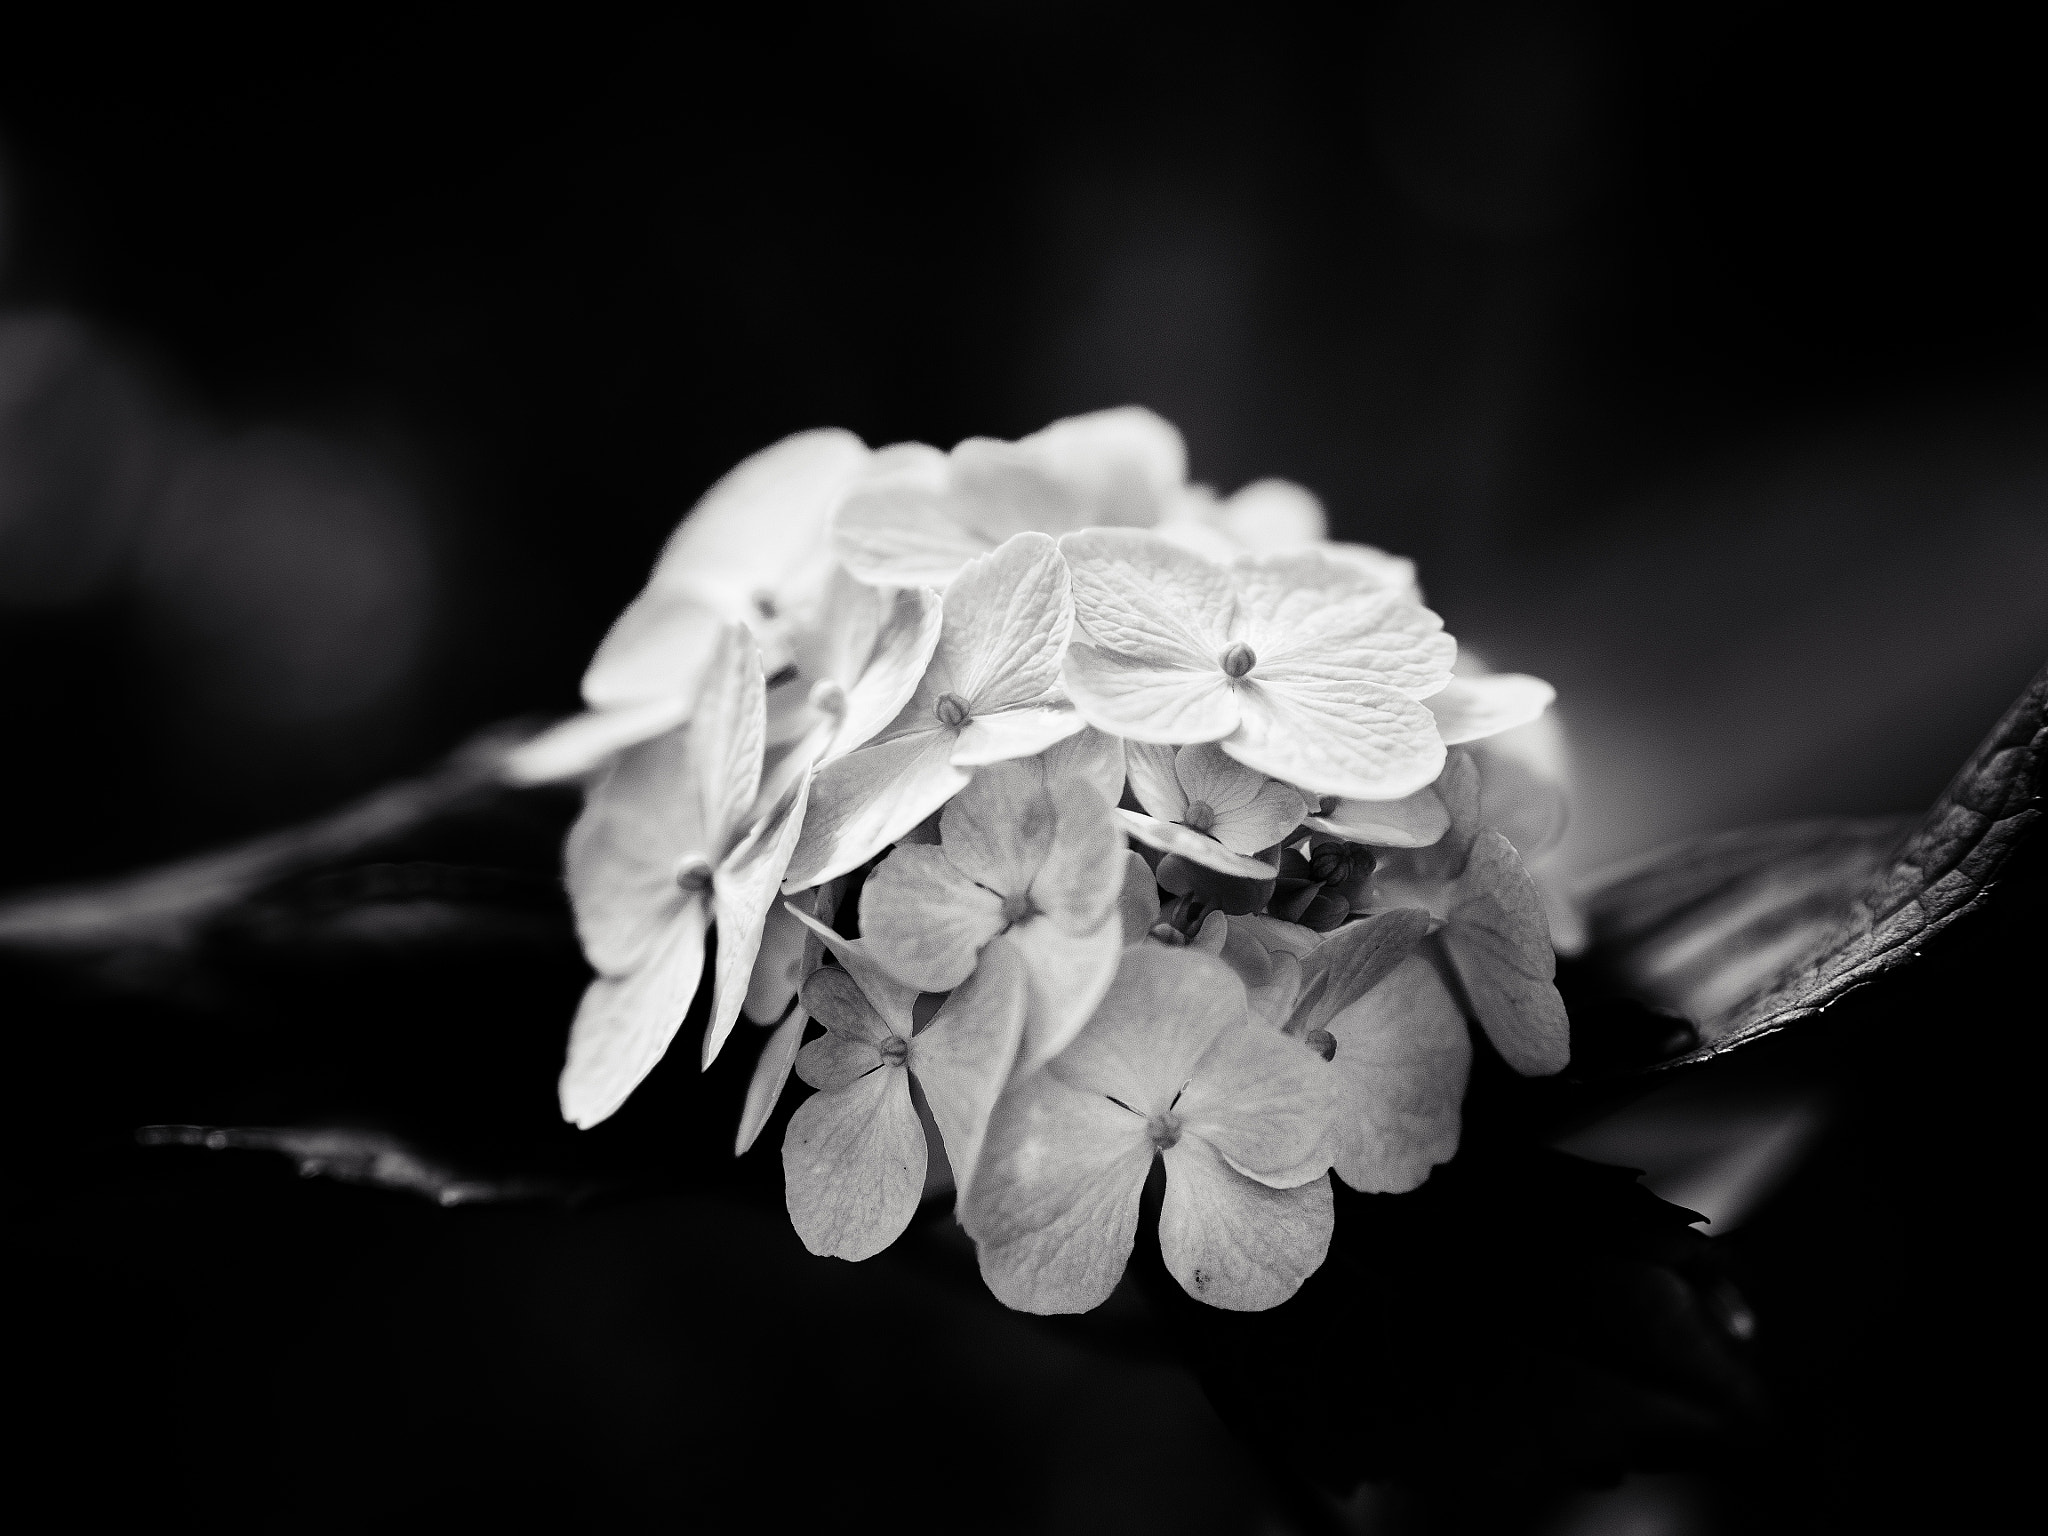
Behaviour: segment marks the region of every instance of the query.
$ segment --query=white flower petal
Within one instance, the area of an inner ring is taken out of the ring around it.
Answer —
[[[1028,885],[1031,903],[1054,923],[1073,935],[1090,933],[1114,922],[1116,901],[1121,890],[1126,849],[1109,805],[1090,783],[1077,776],[1051,776],[1041,792],[1052,811],[1051,835]]]
[[[717,927],[716,978],[713,1007],[704,1042],[702,1064],[708,1069],[734,1027],[748,993],[766,922],[805,817],[809,779],[800,779],[782,805],[771,812],[713,873],[712,894]]]
[[[1326,520],[1320,501],[1307,489],[1283,479],[1264,479],[1244,486],[1218,508],[1218,520],[1239,547],[1253,553],[1279,553],[1319,545],[1326,537]]]
[[[1541,897],[1506,837],[1489,829],[1476,836],[1465,872],[1457,882],[1443,941],[1482,1027],[1508,1064],[1524,1076],[1555,1073],[1568,1064],[1570,1048],[1568,1017],[1554,983],[1555,961]]]
[[[1182,790],[1176,769],[1177,746],[1133,741],[1126,746],[1126,763],[1130,787],[1146,814],[1160,821],[1179,822],[1184,818],[1189,798]]]
[[[1025,972],[1012,948],[997,944],[986,951],[974,974],[950,994],[936,1016],[911,1041],[909,1067],[922,1089],[941,1136],[957,1187],[964,1194],[971,1187],[989,1117],[1016,1061],[1023,1034],[1027,1004]]]
[[[721,860],[743,836],[760,785],[765,746],[765,691],[758,648],[745,626],[735,624],[724,627],[706,669],[685,742],[708,842],[705,852]]]
[[[824,761],[841,756],[868,741],[898,716],[914,693],[930,662],[940,631],[943,611],[937,594],[922,588],[885,594],[886,610],[865,663],[846,687],[846,707],[823,755]]]
[[[817,965],[816,952],[823,947],[791,909],[792,905],[811,916],[835,909],[839,891],[836,886],[815,887],[790,900],[771,902],[743,1010],[749,1019],[758,1024],[770,1024],[782,1017],[808,971]]]
[[[780,595],[811,566],[827,571],[830,557],[826,534],[830,515],[870,463],[869,449],[850,432],[829,428],[796,433],[744,460],[709,490],[678,527],[663,550],[648,584],[655,589],[695,589],[733,613],[762,593]]]
[[[624,977],[599,976],[586,990],[571,1030],[565,1066],[557,1087],[563,1118],[586,1129],[612,1115],[663,1056],[689,1009],[702,978],[707,918],[702,898],[687,901],[637,968]]]
[[[1235,638],[1237,603],[1229,570],[1156,536],[1128,529],[1092,529],[1066,535],[1059,543],[1070,569],[1077,638],[1140,665],[1175,670],[1220,669],[1220,657]]]
[[[1249,1026],[1243,986],[1221,961],[1193,949],[1143,944],[1123,951],[1114,980],[1082,1032],[1052,1064],[1049,1071],[1076,1088],[1114,1098],[1145,1117],[1168,1111],[1218,1034],[1226,1028]]]
[[[806,978],[800,997],[802,1007],[830,1035],[873,1047],[877,1053],[892,1039],[910,1038],[900,1020],[884,1018],[864,987],[860,976],[842,966],[821,966]]]
[[[1044,915],[1030,918],[1012,927],[995,942],[1014,949],[1026,972],[1028,1007],[1021,1071],[1033,1071],[1064,1050],[1089,1020],[1114,979],[1123,950],[1121,927],[1112,909],[1097,929],[1076,935]]]
[[[739,1157],[749,1151],[772,1116],[785,1088],[809,1017],[800,1006],[777,1026],[764,1044],[750,1080],[735,1141],[734,1154]]]
[[[583,698],[594,709],[620,708],[658,700],[669,701],[686,716],[721,629],[735,617],[692,592],[650,588],[643,591],[619,614],[598,649],[582,681]]]
[[[970,774],[950,763],[955,733],[938,728],[868,745],[820,767],[813,781],[804,826],[785,879],[784,890],[794,892],[849,872],[909,832],[968,783]]]
[[[1056,543],[1043,534],[1028,532],[1016,535],[992,553],[968,563],[945,594],[941,632],[932,667],[977,715],[1045,702],[1059,681],[1060,663],[1072,624],[1069,573]]]
[[[1435,1166],[1453,1157],[1459,1144],[1461,1107],[1470,1065],[1471,1041],[1459,1007],[1428,958],[1410,955],[1366,994],[1351,999],[1324,1024],[1336,1044],[1328,1069],[1339,1083],[1330,1150],[1335,1171],[1350,1187],[1368,1193],[1400,1193],[1420,1186]]]
[[[1214,839],[1183,826],[1138,813],[1120,809],[1114,813],[1122,830],[1147,846],[1180,855],[1219,873],[1254,880],[1271,880],[1276,873],[1273,866],[1230,850]]]
[[[1264,1311],[1290,1298],[1325,1259],[1334,1225],[1334,1203],[1326,1174],[1290,1189],[1272,1188],[1241,1175],[1198,1137],[1190,1136],[1166,1152],[1167,1178],[1158,1231],[1162,1256],[1169,1271],[1190,1295],[1219,1308],[1237,1311]]]
[[[974,1181],[960,1207],[960,1221],[977,1244],[981,1273],[993,1293],[1011,1308],[1042,1314],[1084,1312],[1103,1302],[1115,1287],[1128,1261],[1137,1225],[1141,1192],[1154,1154],[1142,1118],[1091,1092],[1075,1089],[1043,1071],[1012,1085],[999,1101],[990,1121]]]
[[[1349,567],[1376,585],[1403,593],[1410,601],[1421,603],[1423,599],[1417,580],[1417,571],[1413,561],[1369,545],[1344,542],[1333,542],[1322,546],[1321,551],[1327,559]]]
[[[946,857],[960,878],[986,888],[999,898],[1027,896],[1054,842],[1057,809],[1040,769],[1028,763],[1002,763],[985,768],[941,813],[940,830]]]
[[[677,730],[621,753],[591,790],[565,845],[565,877],[584,954],[600,975],[619,977],[640,965],[688,899],[676,884],[677,865],[685,856],[705,851],[707,838],[691,776],[686,730]]]
[[[996,713],[976,714],[959,733],[950,759],[956,766],[966,768],[1033,756],[1085,729],[1085,720],[1069,705],[1063,703],[1032,707],[1009,708]]]
[[[1222,741],[1222,750],[1242,763],[1314,793],[1382,800],[1401,798],[1431,783],[1442,770],[1445,750],[1436,733],[1434,719],[1423,705],[1392,689],[1358,682],[1316,682],[1297,676],[1283,686],[1258,684],[1237,689],[1242,721],[1237,731]]]
[[[1172,666],[1115,652],[1077,639],[1066,652],[1063,679],[1067,693],[1091,726],[1141,742],[1179,744],[1220,739],[1239,724],[1238,694],[1218,665]]]
[[[783,1145],[786,1206],[798,1235],[811,1253],[858,1262],[884,1250],[906,1229],[922,1194],[928,1155],[925,1134],[912,1102],[906,1070],[884,1066],[841,1089],[813,1094],[793,1115]]]
[[[809,1086],[822,1091],[833,1091],[847,1086],[883,1066],[883,1056],[873,1041],[829,1032],[804,1044],[794,1059],[796,1074]],[[828,967],[822,974],[843,977],[843,972]]]
[[[797,917],[835,957],[847,974],[851,976],[869,1007],[890,1031],[907,1040],[913,1032],[913,1008],[918,996],[917,989],[898,982],[877,962],[866,939],[847,940],[792,903]]]
[[[1096,790],[1107,805],[1115,806],[1121,798],[1125,782],[1125,745],[1120,738],[1084,725],[1080,730],[1045,749],[1035,760],[1048,785],[1068,776],[1078,777]]]
[[[588,711],[568,718],[538,733],[507,754],[502,771],[507,782],[517,785],[557,784],[586,775],[618,752],[666,733],[688,717],[688,699],[672,697],[656,699],[642,704]]]
[[[993,544],[965,527],[956,516],[948,456],[923,444],[901,444],[879,451],[859,483],[848,493],[832,521],[832,539],[837,556],[855,577],[873,585],[945,587],[966,562],[986,552]]]
[[[1013,444],[973,438],[959,444],[952,456],[966,521],[995,543],[1026,528],[1057,534],[1088,527],[1151,527],[1167,503],[1179,493],[1186,474],[1186,453],[1180,433],[1170,423],[1142,407],[1124,407],[1063,419]]]
[[[1297,826],[1308,806],[1295,789],[1237,763],[1213,743],[1181,747],[1175,758],[1175,773],[1186,801],[1207,803],[1214,817],[1208,833],[1231,851],[1248,855],[1272,847]]]
[[[1434,924],[1429,912],[1415,908],[1398,908],[1343,925],[1305,957],[1303,988],[1289,1031],[1297,1036],[1327,1027],[1330,1018],[1379,985],[1410,957]]]
[[[1318,1055],[1293,1037],[1248,1022],[1220,1031],[1196,1065],[1176,1108],[1190,1135],[1203,1139],[1244,1175],[1275,1187],[1293,1187],[1327,1168],[1327,1156],[1319,1158],[1335,1101],[1334,1080]]]
[[[1126,947],[1143,942],[1160,919],[1159,891],[1150,867],[1136,851],[1125,850],[1125,870],[1119,898],[1119,915],[1121,934]]]
[[[1401,799],[1386,801],[1339,799],[1327,816],[1308,816],[1304,823],[1313,830],[1352,841],[1381,847],[1410,848],[1430,846],[1442,838],[1450,823],[1448,812],[1434,789],[1425,788]]]
[[[1449,746],[1494,736],[1537,719],[1555,700],[1555,689],[1548,683],[1528,675],[1496,673],[1470,677],[1455,677],[1425,702],[1437,719],[1440,736]]]
[[[1242,637],[1257,655],[1252,677],[1277,688],[1297,676],[1324,682],[1370,681],[1420,699],[1441,690],[1450,680],[1457,647],[1436,614],[1398,593],[1374,585],[1317,551],[1241,559],[1232,565],[1244,626]]]
[[[942,992],[960,985],[973,972],[978,953],[1003,927],[1002,898],[960,871],[940,846],[899,845],[871,872],[860,894],[860,923],[864,941],[878,963],[900,982],[923,991]]]

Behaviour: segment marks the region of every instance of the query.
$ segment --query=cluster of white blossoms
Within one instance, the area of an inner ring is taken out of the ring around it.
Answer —
[[[1456,1151],[1475,1026],[1516,1072],[1554,1073],[1569,1053],[1565,1012],[1551,979],[1571,915],[1524,868],[1559,832],[1563,796],[1546,683],[1454,667],[1458,650],[1401,558],[1325,539],[1321,508],[1299,487],[1263,481],[1224,501],[1187,481],[1180,435],[1152,413],[1126,408],[1060,422],[1023,441],[870,449],[844,431],[804,432],[743,462],[692,511],[596,655],[583,686],[589,710],[522,748],[512,772],[527,781],[585,777],[588,801],[566,847],[567,881],[593,980],[575,1019],[560,1089],[564,1116],[586,1128],[612,1114],[662,1057],[693,1002],[716,934],[706,1067],[744,1018],[767,1028],[736,1144],[748,1150],[795,1074],[813,1090],[790,1119],[782,1150],[789,1215],[811,1251],[858,1261],[889,1246],[925,1197],[950,1187],[989,1286],[1013,1308],[1076,1312],[1104,1301],[1126,1267],[1154,1160],[1165,1164],[1158,1234],[1166,1265],[1191,1294],[1220,1307],[1252,1311],[1281,1303],[1323,1262],[1333,1227],[1332,1175],[1359,1191],[1407,1191]]]

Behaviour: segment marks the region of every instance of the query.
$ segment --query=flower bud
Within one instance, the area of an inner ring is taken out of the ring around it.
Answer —
[[[1303,1038],[1303,1043],[1318,1054],[1327,1062],[1333,1060],[1336,1050],[1336,1042],[1334,1037],[1328,1030],[1316,1029],[1308,1032]]]
[[[847,697],[844,687],[834,679],[824,678],[814,684],[808,696],[809,707],[818,712],[836,718],[843,717],[847,707]]]
[[[934,713],[942,725],[956,729],[964,725],[970,717],[969,703],[958,695],[950,692],[939,697],[934,707]]]
[[[1239,640],[1227,648],[1219,659],[1222,669],[1230,678],[1242,678],[1252,670],[1256,663],[1256,654],[1248,644]]]
[[[712,883],[713,869],[709,860],[700,853],[686,855],[678,862],[674,874],[674,881],[678,888],[687,894],[699,894],[709,889]]]
[[[1196,800],[1188,804],[1182,819],[1184,825],[1197,832],[1208,833],[1214,825],[1215,811],[1206,801]]]

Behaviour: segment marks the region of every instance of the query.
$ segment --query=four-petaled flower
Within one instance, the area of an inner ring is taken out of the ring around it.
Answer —
[[[1145,812],[1120,811],[1120,818],[1130,835],[1156,849],[1184,857],[1222,873],[1254,879],[1271,879],[1272,867],[1249,856],[1273,847],[1298,826],[1309,807],[1298,791],[1234,760],[1210,742],[1180,748],[1135,742],[1125,749],[1131,788]]]
[[[1170,744],[1214,741],[1239,762],[1310,792],[1373,799],[1398,799],[1433,781],[1443,766],[1445,748],[1425,699],[1448,684],[1457,647],[1436,616],[1403,592],[1318,552],[1242,558],[1223,566],[1149,533],[1098,529],[1067,535],[1060,543],[1071,570],[1077,632],[1064,666],[1067,691],[1091,724],[1137,741]]]
[[[839,509],[832,525],[836,548],[847,569],[863,581],[884,586],[947,586],[967,563],[1025,530],[1057,535],[1091,526],[1151,527],[1183,493],[1186,457],[1179,431],[1150,411],[1129,407],[1065,419],[1015,443],[971,437],[946,454],[917,443],[883,449]]]
[[[1315,1055],[1284,1035],[1251,1023],[1239,982],[1219,960],[1188,950],[1143,943],[1126,951],[1114,983],[1090,1023],[1059,1058],[1003,1095],[989,1124],[975,1179],[959,1210],[991,1290],[1011,1307],[1038,1313],[1084,1312],[1106,1299],[1125,1268],[1137,1228],[1141,1193],[1155,1157],[1166,1165],[1158,1241],[1167,1267],[1190,1294],[1221,1308],[1258,1311],[1285,1301],[1322,1262],[1331,1236],[1333,1207],[1324,1147],[1334,1079]]]
[[[1036,764],[1004,763],[983,768],[940,816],[940,843],[899,845],[869,876],[860,898],[861,931],[876,959],[897,981],[931,993],[959,986],[994,949],[1014,952],[1029,982],[1029,1020],[1021,1070],[1029,1071],[1060,1051],[1084,1024],[1115,976],[1127,927],[1120,906],[1128,876],[1128,857],[1104,799],[1080,773],[1047,773]]]
[[[760,805],[764,732],[763,682],[758,652],[746,627],[734,623],[718,635],[691,724],[621,753],[593,789],[567,843],[564,865],[580,939],[597,976],[586,991],[572,1028],[559,1094],[564,1117],[585,1128],[609,1117],[663,1056],[699,988],[708,925],[715,912],[718,927],[717,978],[702,1059],[707,1067],[738,1019],[767,915],[804,814],[805,779],[800,777],[772,804]]]
[[[928,666],[905,706],[868,744],[823,766],[816,775],[802,836],[788,870],[786,889],[795,891],[854,869],[908,833],[967,784],[976,766],[1033,755],[1083,728],[1084,722],[1059,691],[1059,667],[1073,618],[1067,569],[1054,542],[1044,534],[1025,532],[969,564],[945,594],[941,627]]]
[[[796,1072],[818,1091],[797,1109],[786,1131],[782,1152],[787,1210],[800,1237],[812,1253],[857,1261],[888,1247],[908,1225],[925,1186],[930,1148],[911,1092],[913,1079],[927,1102],[960,1191],[970,1190],[987,1119],[1015,1059],[1025,1010],[1022,967],[1008,951],[991,954],[921,1030],[912,1025],[917,989],[895,982],[875,963],[867,940],[850,942],[815,924],[841,965],[814,970],[801,989],[802,1007],[828,1031],[797,1053]]]

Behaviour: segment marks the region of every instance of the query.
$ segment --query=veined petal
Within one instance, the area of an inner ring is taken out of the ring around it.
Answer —
[[[736,1023],[749,990],[766,923],[805,817],[809,778],[800,778],[782,805],[765,817],[713,874],[712,891],[717,927],[716,978],[712,1016],[707,1026],[702,1065],[708,1069]]]
[[[738,616],[691,591],[645,588],[615,619],[581,681],[583,698],[594,709],[618,708],[659,700],[672,701],[686,716],[722,628]]]
[[[1176,853],[1219,873],[1255,880],[1271,880],[1274,876],[1273,866],[1230,850],[1214,839],[1183,826],[1119,808],[1114,814],[1121,829],[1138,841],[1167,853]]]
[[[1208,833],[1232,852],[1249,855],[1274,846],[1299,824],[1307,806],[1300,794],[1289,785],[1278,782],[1235,761],[1214,744],[1186,745],[1176,753],[1175,772],[1185,800],[1209,805],[1213,818]]]
[[[1144,1119],[1096,1094],[1071,1087],[1043,1071],[1012,1085],[992,1114],[975,1177],[960,1208],[961,1223],[976,1242],[982,1275],[993,1293],[1011,1308],[1042,1314],[1084,1312],[1101,1303],[1115,1287],[1128,1261],[1137,1225],[1140,1196],[1153,1155]]]
[[[1398,908],[1343,925],[1305,957],[1303,988],[1289,1031],[1297,1036],[1328,1027],[1329,1019],[1380,984],[1410,957],[1434,924],[1430,914],[1418,908]]]
[[[1064,1050],[1092,1016],[1115,976],[1123,949],[1121,928],[1112,910],[1095,930],[1076,934],[1065,930],[1045,916],[1031,917],[1007,930],[995,943],[1015,951],[1027,978],[1027,1019],[1021,1071],[1033,1071]]]
[[[1119,897],[1119,915],[1122,938],[1126,947],[1143,942],[1159,920],[1160,908],[1158,888],[1150,866],[1134,851],[1124,850],[1125,869]]]
[[[1188,1136],[1166,1152],[1167,1176],[1158,1232],[1164,1264],[1189,1294],[1218,1308],[1239,1311],[1263,1311],[1286,1301],[1325,1260],[1334,1224],[1334,1203],[1326,1174],[1289,1189],[1272,1188],[1242,1175],[1199,1137]]]
[[[1125,744],[1120,738],[1084,725],[1079,731],[1062,739],[1038,754],[1036,761],[1048,784],[1065,777],[1077,776],[1095,788],[1107,805],[1115,806],[1121,798],[1125,781]]]
[[[1524,1076],[1559,1072],[1569,1061],[1570,1043],[1566,1010],[1554,984],[1555,960],[1540,894],[1505,837],[1490,828],[1477,834],[1465,872],[1456,883],[1444,943],[1482,1027],[1508,1064]]]
[[[1176,770],[1176,759],[1179,748],[1169,745],[1133,741],[1126,746],[1126,762],[1130,788],[1147,814],[1156,820],[1178,823],[1184,818],[1189,798],[1182,789]]]
[[[808,1022],[808,1016],[801,1007],[793,1010],[774,1030],[764,1045],[751,1076],[735,1141],[735,1156],[743,1155],[750,1150],[771,1117],[786,1085]]]
[[[872,1041],[835,1033],[827,1033],[803,1045],[794,1058],[796,1073],[806,1084],[821,1091],[831,1091],[846,1087],[860,1078],[882,1068],[884,1059],[880,1050]],[[844,975],[828,967],[825,974]]]
[[[1338,1083],[1330,1152],[1336,1173],[1348,1186],[1366,1193],[1400,1193],[1420,1186],[1434,1166],[1453,1157],[1459,1144],[1461,1105],[1470,1068],[1471,1043],[1461,1011],[1428,958],[1410,955],[1368,992],[1349,1001],[1322,1025],[1336,1041],[1328,1070]]]
[[[1292,1187],[1325,1170],[1329,1163],[1322,1147],[1334,1104],[1334,1081],[1320,1057],[1293,1037],[1248,1023],[1220,1031],[1196,1066],[1176,1108],[1190,1136],[1201,1137],[1242,1174],[1275,1187]]]
[[[1450,679],[1457,648],[1436,614],[1397,591],[1380,586],[1319,551],[1242,558],[1231,566],[1244,623],[1243,638],[1257,655],[1254,678],[1273,683],[1301,674],[1333,681],[1370,681],[1420,699],[1441,690]]]
[[[1053,812],[1051,836],[1028,887],[1031,901],[1048,919],[1071,935],[1089,934],[1113,924],[1127,850],[1110,806],[1091,784],[1076,776],[1049,776],[1043,793]]]
[[[870,873],[860,892],[860,930],[876,961],[898,981],[922,991],[944,992],[961,984],[973,972],[979,951],[1004,927],[1001,896],[976,883],[956,867],[942,846],[900,845]]]
[[[941,813],[940,828],[945,857],[961,878],[986,888],[998,897],[1025,897],[1053,845],[1057,809],[1041,772],[1024,763],[1004,763],[985,768]]]
[[[1086,728],[1084,719],[1067,703],[1019,707],[973,716],[959,733],[951,758],[956,767],[967,768],[1035,755]]]
[[[783,1145],[786,1204],[793,1224],[808,1251],[858,1262],[884,1250],[904,1231],[915,1212],[924,1183],[928,1154],[924,1132],[911,1098],[907,1071],[884,1066],[840,1089],[813,1094],[793,1115]]]
[[[1494,673],[1468,677],[1455,677],[1425,702],[1436,718],[1439,732],[1446,745],[1455,745],[1494,736],[1537,719],[1555,700],[1555,689],[1548,683],[1528,675]]]
[[[1431,783],[1443,768],[1445,750],[1427,708],[1395,690],[1358,682],[1326,683],[1297,676],[1285,682],[1237,687],[1242,724],[1222,742],[1222,749],[1238,761],[1314,793],[1383,800],[1403,797]]]
[[[561,721],[530,738],[506,755],[503,772],[507,782],[517,785],[534,785],[564,782],[587,774],[618,752],[666,733],[687,719],[690,699],[680,695],[637,704],[587,711]]]
[[[848,940],[798,908],[795,914],[838,961],[882,1026],[902,1039],[910,1038],[914,1030],[913,1009],[919,991],[894,980],[877,962],[868,939]],[[832,1004],[805,1003],[827,1028],[833,1028]],[[864,1017],[856,1009],[839,1022],[844,1030],[866,1027],[849,1021]],[[813,977],[831,972],[828,966],[811,973]]]
[[[969,782],[970,773],[951,764],[955,733],[937,728],[868,745],[822,766],[815,775],[803,829],[785,878],[784,890],[794,892],[851,871],[912,830]]]
[[[935,1017],[911,1042],[909,1068],[923,1089],[963,1199],[971,1186],[989,1117],[1018,1057],[1026,1015],[1026,979],[1021,963],[1010,946],[994,945],[970,977],[951,993]]]
[[[1050,1072],[1074,1088],[1112,1098],[1147,1117],[1168,1111],[1219,1033],[1230,1027],[1249,1027],[1243,987],[1223,962],[1194,950],[1142,944],[1123,951],[1115,978],[1086,1027],[1053,1063]]]
[[[1061,657],[1073,622],[1069,575],[1056,543],[1042,533],[1027,532],[1016,535],[990,554],[969,562],[946,592],[940,638],[934,652],[934,665],[976,716],[1043,702],[1059,681]]]
[[[887,611],[865,663],[846,688],[846,708],[823,754],[823,760],[834,759],[864,744],[898,716],[915,691],[928,666],[940,632],[942,609],[938,595],[926,589],[910,589],[887,594]]]
[[[686,730],[677,730],[621,753],[593,787],[566,841],[565,877],[585,955],[600,975],[621,976],[641,965],[688,899],[676,884],[677,865],[685,856],[704,853],[708,839],[691,779]]]
[[[1327,816],[1307,816],[1304,823],[1312,829],[1350,841],[1383,847],[1408,848],[1429,846],[1440,840],[1450,825],[1449,813],[1433,788],[1423,788],[1401,799],[1386,801],[1339,799]]]
[[[559,1101],[564,1118],[586,1130],[609,1117],[658,1063],[687,1013],[703,974],[706,905],[700,896],[687,901],[639,967],[624,977],[599,976],[586,990],[571,1030],[565,1066],[559,1082]]]
[[[1089,724],[1137,742],[1176,744],[1220,739],[1239,724],[1238,694],[1218,664],[1171,665],[1115,652],[1077,639],[1066,652],[1063,678],[1067,693]]]
[[[1088,643],[1143,666],[1176,670],[1220,669],[1220,657],[1236,637],[1237,602],[1227,569],[1152,534],[1126,529],[1091,529],[1066,535],[1059,544],[1071,571],[1075,621]]]
[[[832,538],[838,558],[855,577],[872,585],[943,588],[954,579],[963,565],[992,548],[992,543],[959,522],[950,487],[951,471],[946,454],[922,444],[901,444],[880,450],[858,485],[848,493],[832,521]]]
[[[760,784],[765,745],[765,690],[758,647],[744,625],[732,624],[722,630],[706,671],[685,743],[711,856],[722,860],[742,836]]]

